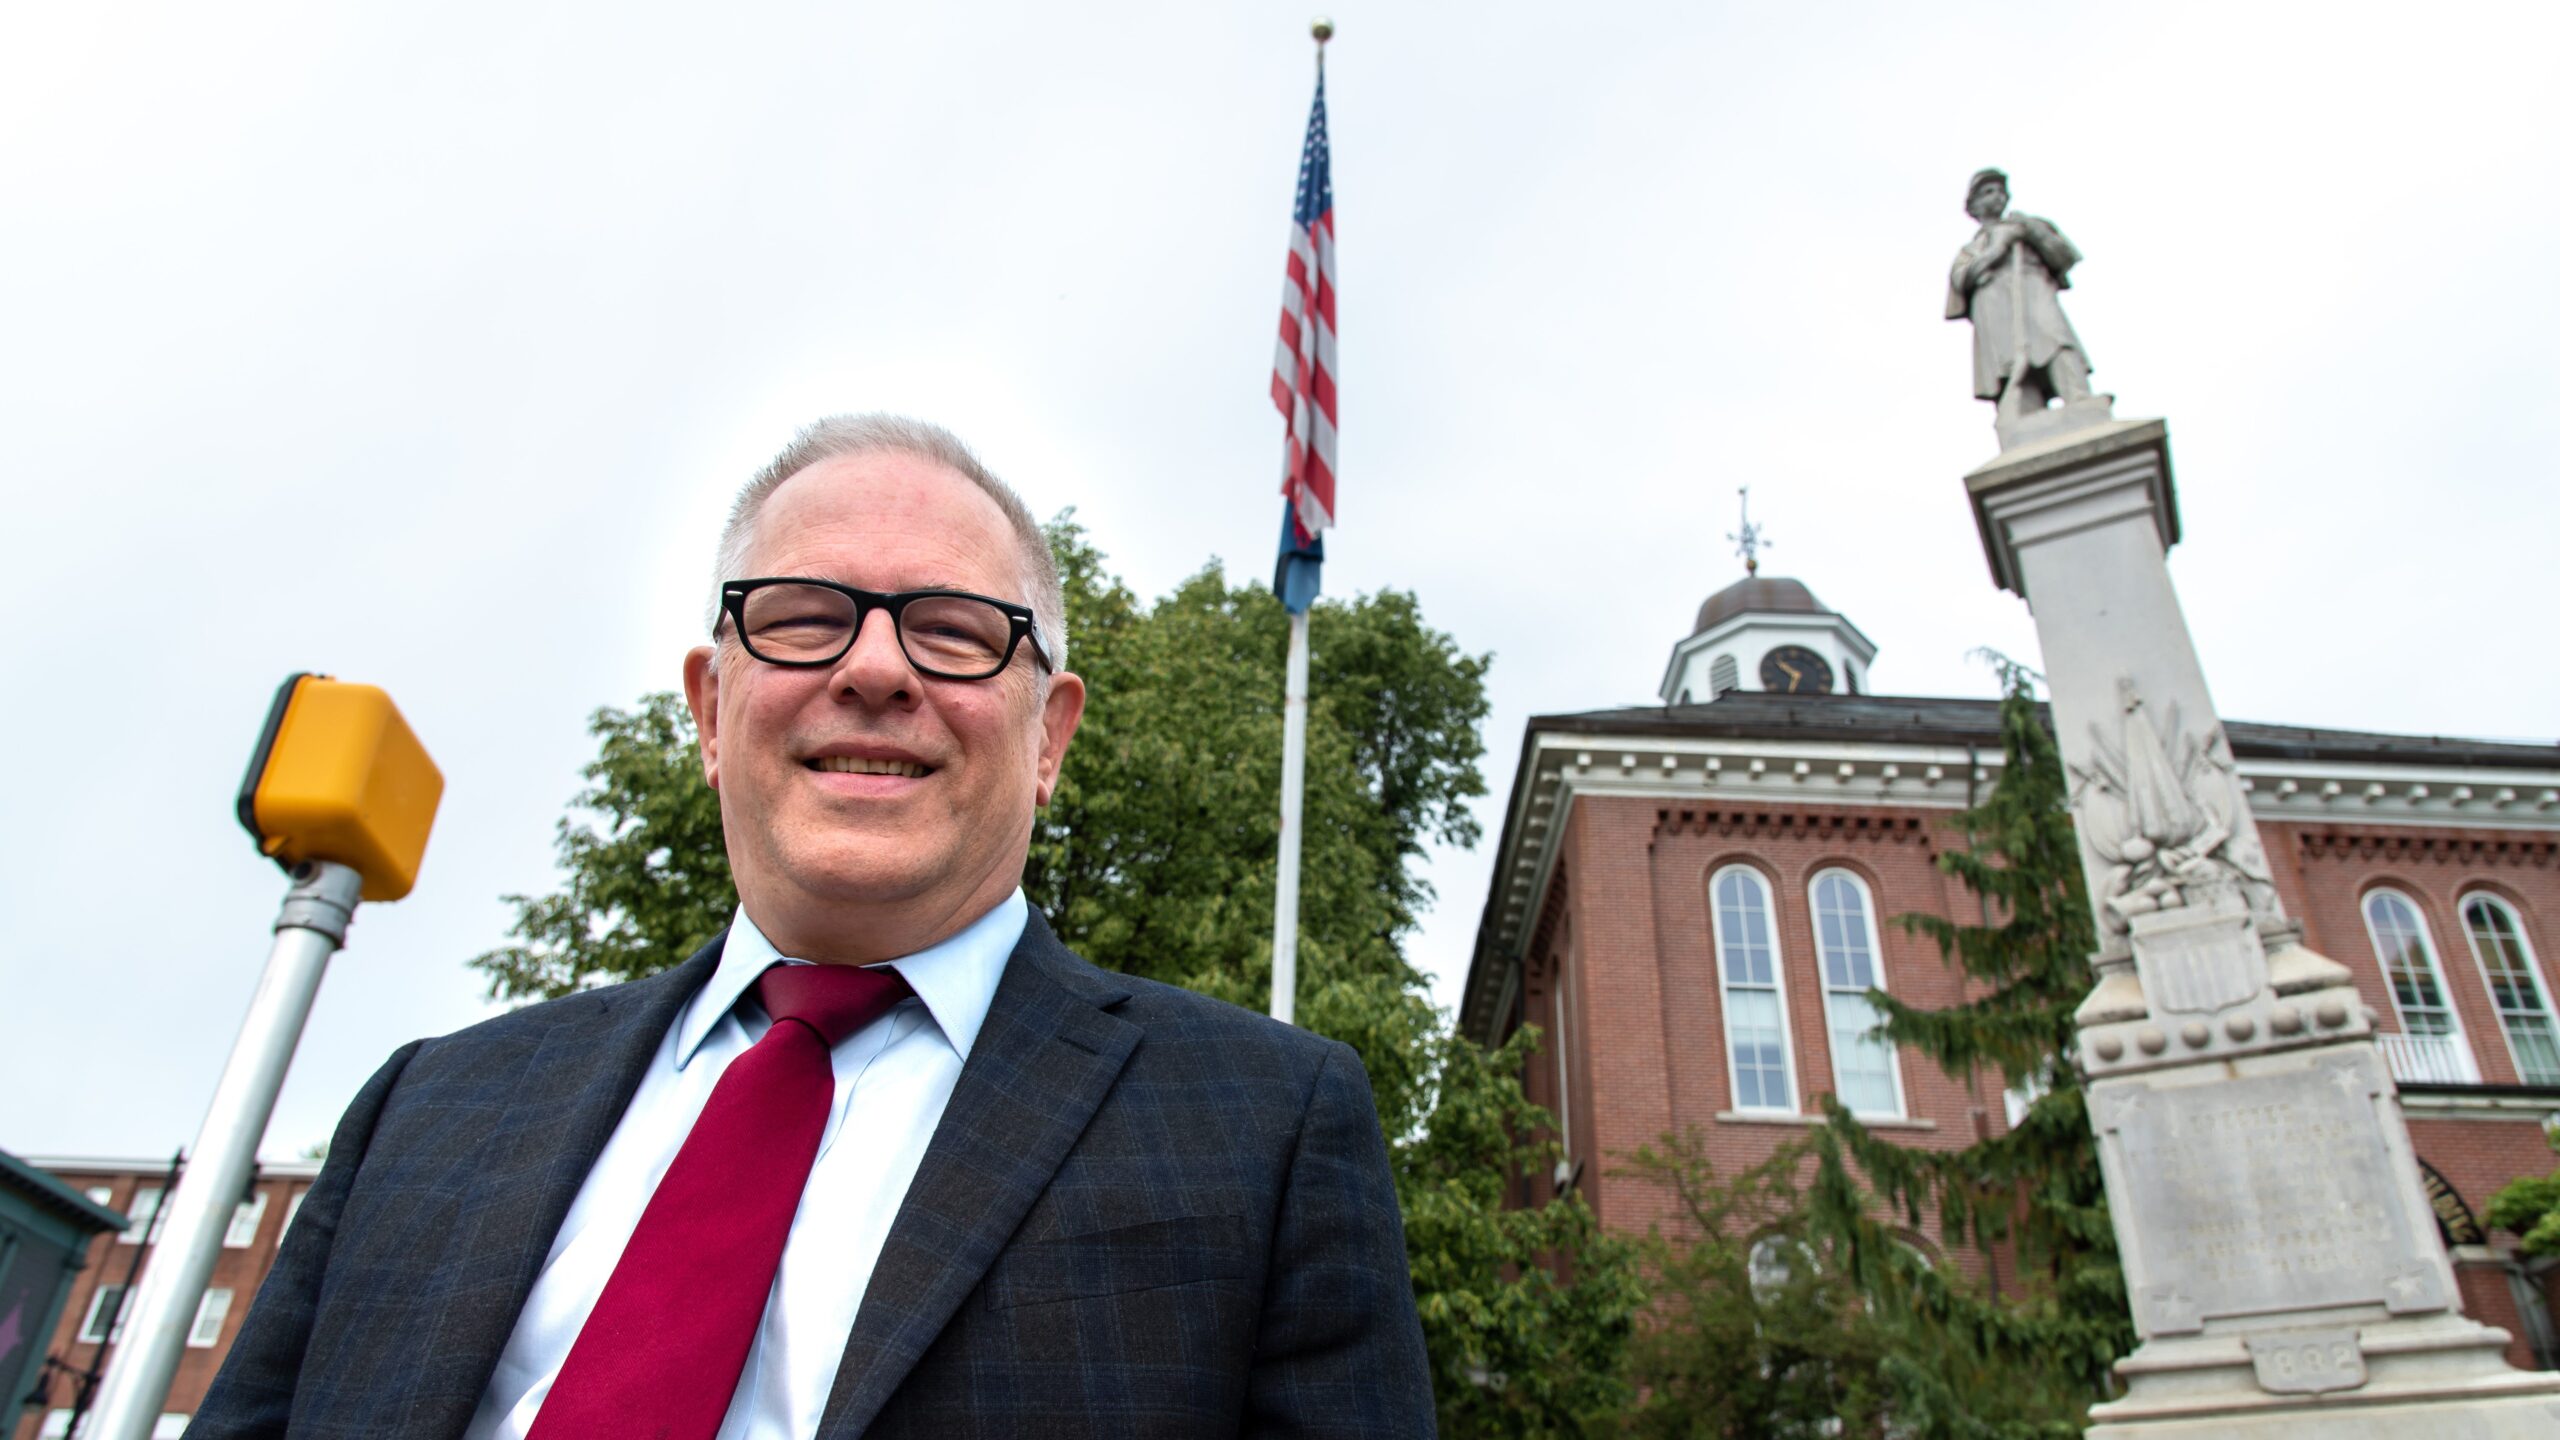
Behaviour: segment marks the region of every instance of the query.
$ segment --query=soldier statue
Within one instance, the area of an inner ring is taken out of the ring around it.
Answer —
[[[1977,398],[1994,401],[2004,445],[2015,442],[2012,432],[2025,417],[2042,414],[2050,401],[2059,400],[2068,412],[2108,405],[2109,397],[2092,397],[2086,352],[2059,304],[2058,292],[2070,286],[2069,271],[2082,257],[2053,223],[2038,217],[2008,213],[2008,177],[1999,169],[1984,169],[1971,177],[1965,209],[1981,227],[1957,255],[1949,275],[1945,317],[1973,322],[1974,385]],[[2106,419],[2103,409],[2089,418]]]

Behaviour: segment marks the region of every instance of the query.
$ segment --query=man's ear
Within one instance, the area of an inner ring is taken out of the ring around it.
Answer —
[[[1036,805],[1047,806],[1056,787],[1063,759],[1084,711],[1086,694],[1082,679],[1071,672],[1060,672],[1050,678],[1040,717],[1043,735],[1039,758]]]
[[[682,667],[685,696],[697,730],[699,749],[706,779],[715,791],[719,785],[718,750],[718,675],[715,650],[709,646],[696,646],[686,654]]]

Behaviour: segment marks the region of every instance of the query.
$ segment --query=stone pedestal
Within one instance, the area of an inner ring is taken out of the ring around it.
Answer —
[[[2560,1374],[2515,1371],[2504,1363],[2505,1332],[2467,1320],[2421,1184],[2394,1085],[2372,1038],[2371,1020],[2345,968],[2305,948],[2273,892],[2255,827],[2164,562],[2179,533],[2165,422],[2092,418],[2090,425],[2016,445],[1966,478],[1994,580],[2025,597],[2033,611],[2101,942],[2095,987],[2078,1012],[2080,1057],[2140,1346],[2116,1366],[2127,1393],[2093,1412],[2093,1437],[2286,1436],[2560,1436]]]

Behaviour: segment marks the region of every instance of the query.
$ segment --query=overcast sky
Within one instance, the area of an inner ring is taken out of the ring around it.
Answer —
[[[467,958],[502,939],[506,893],[550,888],[552,830],[591,751],[587,715],[672,685],[700,624],[718,515],[736,486],[806,419],[838,409],[901,409],[953,426],[1045,515],[1070,505],[1138,591],[1158,595],[1211,558],[1267,575],[1282,424],[1266,398],[1288,211],[1311,79],[1305,5],[12,5],[0,58],[0,593],[10,624],[0,745],[19,757],[0,833],[0,1146],[28,1155],[162,1155],[191,1139],[263,959],[282,882],[233,822],[232,795],[272,688],[295,669],[386,686],[445,769],[447,796],[416,894],[363,912],[326,982],[264,1153],[309,1147],[389,1050],[489,1013]],[[1341,488],[1328,591],[1405,587],[1469,651],[1493,651],[1489,834],[1529,715],[1646,701],[1701,598],[1740,575],[1726,541],[1741,483],[1776,542],[1767,570],[1803,579],[1876,641],[1881,692],[1990,695],[1974,646],[2035,654],[2024,605],[1990,585],[1959,478],[1994,450],[1988,407],[1970,399],[1967,329],[1939,318],[1967,175],[1993,163],[2088,255],[2066,303],[2119,414],[2168,416],[2187,537],[2172,566],[2224,714],[2340,727],[2544,739],[2560,729],[2551,637],[2560,329],[2560,24],[2549,7],[1370,5],[1344,0],[1330,65],[1341,284]],[[1417,949],[1453,1002],[1490,868],[1483,851],[1434,860],[1442,900]]]

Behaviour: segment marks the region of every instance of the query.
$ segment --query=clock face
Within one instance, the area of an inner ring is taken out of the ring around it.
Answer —
[[[1828,694],[1833,688],[1833,674],[1828,664],[1818,653],[1801,646],[1789,645],[1779,647],[1767,653],[1761,662],[1759,673],[1764,689],[1774,692],[1793,694]]]

